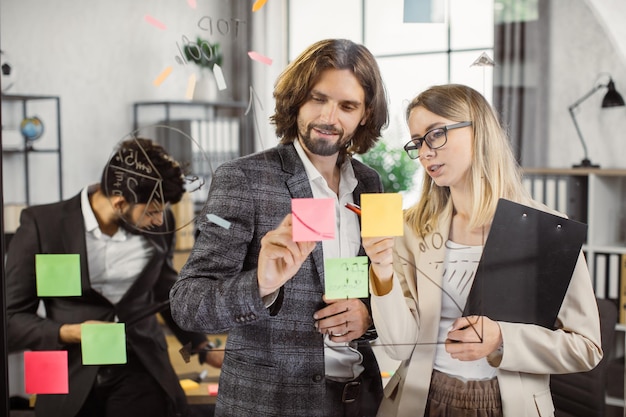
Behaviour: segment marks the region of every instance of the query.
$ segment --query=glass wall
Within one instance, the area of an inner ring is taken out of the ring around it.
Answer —
[[[312,2],[289,0],[289,60],[293,59],[307,46],[317,40],[333,37],[344,37],[363,44],[368,47],[377,58],[384,78],[390,102],[390,124],[384,135],[385,143],[400,148],[408,139],[408,131],[403,117],[407,102],[420,92],[433,84],[462,83],[474,87],[490,100],[492,95],[492,67],[471,65],[484,53],[493,58],[494,32],[494,0],[431,0],[431,8],[435,13],[431,16],[435,22],[429,23],[415,23],[405,22],[405,0],[319,0]]]

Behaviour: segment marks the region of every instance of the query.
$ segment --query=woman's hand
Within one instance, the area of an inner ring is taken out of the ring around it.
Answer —
[[[489,355],[497,350],[502,344],[502,337],[499,324],[485,316],[469,316],[456,319],[448,333],[446,344],[446,351],[450,354],[452,358],[464,361],[470,361],[480,359]]]
[[[371,268],[374,274],[371,278],[377,294],[383,295],[389,292],[392,286],[393,268],[393,257],[394,237],[363,237],[362,244],[366,253],[371,261]]]

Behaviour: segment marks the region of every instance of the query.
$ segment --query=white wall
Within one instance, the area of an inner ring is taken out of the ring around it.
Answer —
[[[568,107],[591,90],[601,73],[610,73],[619,91],[626,100],[626,2],[619,0],[550,0],[551,25],[550,42],[551,53],[548,76],[550,80],[548,134],[546,150],[550,167],[569,167],[583,158],[583,150],[568,112]],[[626,107],[600,109],[601,102],[606,90],[602,89],[581,104],[577,112],[577,119],[588,148],[590,160],[604,168],[626,168]],[[607,76],[602,76],[600,81],[607,80]]]
[[[7,54],[16,70],[16,84],[6,93],[15,94],[56,95],[61,96],[64,197],[73,196],[85,184],[98,181],[102,169],[116,144],[132,130],[132,102],[144,100],[184,100],[188,76],[197,69],[192,65],[180,65],[174,60],[178,52],[176,42],[181,43],[183,34],[192,39],[201,34],[213,41],[223,42],[225,37],[234,36],[234,30],[224,36],[214,29],[213,36],[197,27],[202,16],[210,16],[214,19],[231,19],[230,13],[221,13],[217,7],[229,0],[198,1],[196,10],[191,8],[187,1],[113,0],[99,1],[57,0],[53,1],[31,0],[1,0],[0,5],[0,46]],[[168,66],[174,67],[171,75],[157,88],[152,81]],[[145,15],[150,15],[164,23],[168,29],[162,31],[144,21]],[[21,171],[8,173],[5,169],[5,188],[10,188],[14,176],[21,176]],[[11,122],[3,113],[3,124]]]

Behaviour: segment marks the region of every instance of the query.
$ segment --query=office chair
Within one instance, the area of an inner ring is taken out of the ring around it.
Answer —
[[[555,408],[555,417],[601,417],[605,416],[606,385],[609,361],[615,338],[615,328],[618,314],[615,302],[607,299],[597,299],[600,319],[601,333],[601,342],[604,355],[602,360],[593,370],[586,372],[567,374],[552,375],[550,384]]]

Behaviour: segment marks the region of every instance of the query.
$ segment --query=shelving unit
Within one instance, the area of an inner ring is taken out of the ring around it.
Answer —
[[[253,134],[245,111],[248,103],[240,102],[165,101],[154,102],[138,102],[133,104],[133,131],[139,135],[145,135],[162,144],[173,157],[190,170],[188,180],[198,182],[189,184],[190,198],[176,205],[174,209],[178,224],[186,224],[199,213],[206,200],[213,172],[221,163],[249,153],[253,152]],[[193,244],[193,228],[184,227],[177,232],[177,251],[189,250]],[[172,129],[160,128],[164,126]]]
[[[239,154],[244,155],[254,152],[252,136],[252,130],[245,113],[248,104],[244,102],[214,102],[192,101],[145,101],[133,103],[133,130],[137,130],[141,125],[152,124],[158,122],[162,122],[166,123],[174,120],[203,120],[207,121],[219,118],[229,118],[237,121],[240,127],[238,139]]]
[[[8,134],[19,135],[19,124],[23,118],[35,116],[30,108],[34,102],[50,102],[54,111],[52,135],[48,134],[51,130],[46,127],[44,137],[32,143],[23,138],[21,143],[14,143],[9,144],[3,139],[2,150],[3,157],[19,156],[23,158],[24,192],[23,204],[30,205],[32,200],[31,191],[32,175],[31,171],[32,163],[31,159],[38,155],[50,154],[56,159],[58,196],[60,200],[63,194],[62,185],[62,152],[60,106],[60,98],[56,96],[18,95],[1,95],[2,106],[19,106],[19,120],[7,120],[6,114],[10,112],[3,112],[3,123],[15,123],[16,129],[6,129],[3,124],[3,138]],[[46,176],[46,187],[50,186],[50,177]],[[50,119],[43,118],[47,126]],[[17,175],[12,172],[10,176]]]
[[[612,363],[622,374],[622,384],[626,377],[624,370],[623,358],[626,348],[626,250],[626,169],[602,169],[594,168],[550,169],[526,168],[524,178],[525,184],[535,199],[550,207],[568,215],[571,219],[586,223],[588,227],[587,240],[583,248],[597,297],[615,300],[617,304],[621,322],[616,326],[616,331],[623,337],[616,337],[616,346],[610,359]],[[621,397],[607,396],[606,403],[613,406],[625,408],[626,391]]]
[[[2,107],[2,145],[3,191],[4,239],[7,246],[19,222],[19,214],[22,208],[30,205],[61,200],[63,195],[61,126],[60,109],[60,98],[56,96],[30,95],[7,95],[1,94],[0,99]],[[20,123],[24,118],[39,116],[45,126],[42,137],[32,142],[23,137],[20,131]]]

